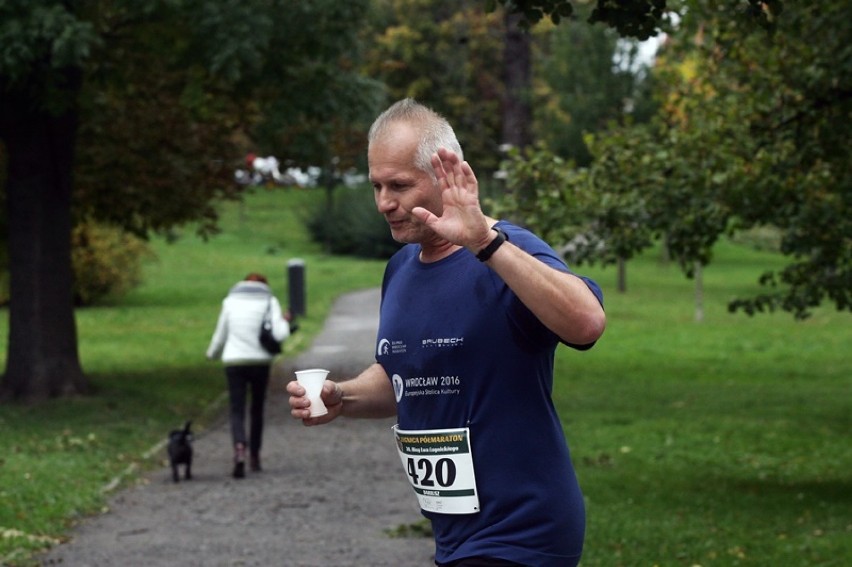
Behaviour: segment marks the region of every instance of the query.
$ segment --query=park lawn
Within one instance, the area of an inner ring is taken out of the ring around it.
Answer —
[[[628,265],[628,293],[614,291],[615,270],[577,268],[599,280],[607,297],[608,329],[598,345],[588,352],[558,351],[554,398],[568,437],[589,510],[584,566],[847,565],[852,557],[850,413],[850,315],[821,308],[809,321],[797,322],[784,313],[751,317],[726,313],[725,303],[736,294],[753,290],[760,271],[780,264],[776,256],[723,242],[705,276],[705,321],[693,321],[693,286],[673,264],[662,265],[655,250]],[[223,206],[223,232],[206,243],[184,230],[173,245],[157,239],[153,243],[158,259],[147,266],[145,284],[115,304],[77,311],[81,359],[94,387],[94,395],[72,400],[57,400],[35,407],[0,406],[0,563],[26,564],[28,553],[65,538],[72,522],[104,508],[105,490],[117,476],[123,484],[137,480],[139,471],[162,465],[162,452],[148,454],[168,430],[181,424],[186,415],[197,416],[199,431],[220,411],[225,386],[218,365],[202,359],[226,289],[249,271],[265,271],[280,298],[286,298],[285,271],[288,260],[301,257],[307,265],[307,314],[298,333],[285,344],[285,357],[298,353],[318,331],[333,300],[346,291],[379,286],[384,263],[327,256],[308,239],[299,219],[326,197],[319,191],[255,191],[244,204]],[[0,321],[0,339],[7,338],[6,318]]]
[[[188,416],[194,420],[194,430],[199,433],[221,413],[226,391],[220,364],[206,360],[204,355],[227,289],[251,271],[264,272],[282,303],[287,304],[287,262],[299,258],[306,266],[306,316],[299,319],[300,329],[286,342],[284,356],[295,356],[317,334],[334,299],[344,292],[380,286],[384,262],[329,256],[309,240],[301,219],[326,200],[322,190],[255,190],[242,205],[231,203],[221,206],[222,232],[205,242],[189,228],[171,236],[172,244],[159,237],[151,242],[157,258],[145,266],[145,282],[130,294],[107,305],[76,311],[80,359],[93,387],[92,396],[51,401],[34,407],[0,405],[0,565],[26,565],[31,552],[64,540],[74,522],[103,509],[110,490],[140,479],[140,472],[164,465],[165,451],[153,451],[171,429],[181,426]],[[0,317],[0,342],[5,345],[8,335],[8,316]],[[5,367],[5,349],[0,354],[0,363]]]
[[[852,316],[823,307],[805,322],[784,314],[753,316],[727,313],[726,303],[737,294],[752,289],[761,270],[778,265],[778,257],[725,243],[718,245],[715,263],[705,270],[705,320],[694,323],[693,287],[675,265],[661,264],[658,253],[648,253],[628,266],[628,293],[614,292],[614,271],[590,270],[605,288],[608,319],[606,334],[592,350],[580,354],[561,347],[558,353],[554,396],[586,499],[588,518],[586,548],[582,566],[852,565],[852,446],[849,435],[852,426]]]

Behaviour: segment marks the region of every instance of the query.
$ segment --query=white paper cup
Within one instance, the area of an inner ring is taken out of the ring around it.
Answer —
[[[321,398],[321,391],[329,371],[324,369],[315,368],[302,370],[295,372],[298,383],[304,387],[306,391],[306,395],[310,402],[310,416],[315,417],[327,414],[328,411]]]

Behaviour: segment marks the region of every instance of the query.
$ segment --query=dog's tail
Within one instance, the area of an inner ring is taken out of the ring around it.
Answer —
[[[187,420],[185,423],[183,432],[185,433],[183,434],[190,434],[190,429],[192,421],[191,420]]]

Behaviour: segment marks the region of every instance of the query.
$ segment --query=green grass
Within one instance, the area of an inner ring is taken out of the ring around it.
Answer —
[[[628,294],[613,292],[614,273],[593,271],[607,292],[608,330],[594,350],[579,354],[560,349],[555,397],[587,501],[588,525],[584,566],[852,565],[852,447],[852,371],[850,315],[821,309],[808,321],[796,322],[786,313],[752,317],[728,314],[725,303],[733,296],[753,288],[759,270],[779,264],[776,257],[727,244],[719,247],[716,263],[705,271],[705,321],[695,324],[692,281],[682,279],[675,265],[661,265],[653,253],[628,266]]]
[[[738,294],[755,290],[759,272],[780,265],[779,257],[725,242],[718,247],[715,263],[705,270],[705,322],[694,322],[693,283],[652,252],[628,264],[628,293],[616,293],[614,269],[581,270],[599,280],[606,294],[609,329],[591,352],[558,351],[555,397],[587,501],[588,523],[584,566],[791,566],[852,564],[852,443],[852,359],[849,354],[852,316],[825,308],[803,323],[784,313],[751,318],[727,313],[726,302]],[[200,416],[200,428],[218,411],[225,388],[220,367],[202,358],[227,287],[251,270],[267,273],[278,296],[286,299],[285,272],[287,260],[298,257],[307,261],[308,313],[299,332],[286,345],[285,357],[299,353],[319,329],[332,302],[341,292],[380,285],[383,262],[329,257],[307,239],[299,217],[324,196],[310,191],[259,192],[244,205],[223,207],[223,232],[206,243],[185,231],[174,246],[155,240],[158,259],[147,266],[145,284],[114,305],[77,312],[81,360],[96,390],[93,396],[30,407],[0,406],[0,563],[25,564],[28,552],[65,537],[70,523],[104,507],[103,489],[116,475],[131,483],[139,470],[161,465],[161,456],[144,454],[187,415]],[[6,320],[0,321],[0,341],[6,341]]]
[[[91,396],[49,402],[35,407],[0,405],[0,564],[26,564],[29,553],[64,538],[72,522],[98,511],[106,504],[103,489],[117,477],[124,483],[135,481],[139,471],[162,465],[163,453],[147,454],[173,428],[191,415],[199,432],[220,412],[226,385],[220,365],[203,358],[223,299],[229,287],[253,270],[265,273],[278,297],[287,304],[286,262],[297,257],[306,261],[306,317],[300,318],[300,331],[285,343],[284,356],[293,356],[304,348],[320,329],[333,300],[343,292],[380,285],[384,262],[330,257],[309,241],[300,219],[325,198],[322,192],[295,190],[270,192],[261,189],[250,196],[245,205],[229,204],[222,207],[222,233],[205,242],[187,228],[172,245],[159,238],[152,243],[158,259],[145,266],[145,284],[112,305],[78,310],[76,315],[81,361],[95,391]],[[0,344],[6,344],[9,319],[4,315],[0,321]],[[0,353],[0,364],[5,365],[5,350]]]

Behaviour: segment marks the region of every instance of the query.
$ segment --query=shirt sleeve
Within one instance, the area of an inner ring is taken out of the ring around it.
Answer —
[[[223,302],[215,329],[206,353],[207,358],[212,360],[220,357],[226,341],[228,329],[227,328],[227,311],[225,302]]]

